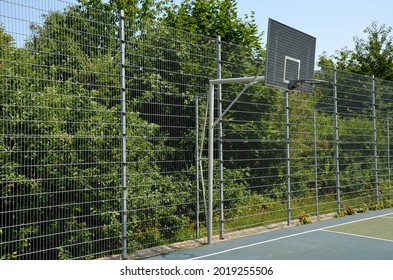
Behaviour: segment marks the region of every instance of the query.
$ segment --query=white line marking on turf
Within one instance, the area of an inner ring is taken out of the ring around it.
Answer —
[[[347,232],[335,231],[326,229],[324,230],[320,230],[323,231],[333,233],[341,234],[343,235],[347,235],[351,236],[364,238],[376,240],[380,241],[384,241],[393,243],[393,240],[386,239],[374,237],[363,235],[348,233]]]
[[[392,215],[392,213],[386,213],[388,214],[384,214],[357,220],[338,224],[321,228],[311,230],[294,234],[284,236],[259,242],[246,245],[233,248],[209,254],[188,259],[190,260],[194,260],[201,259],[209,257],[226,253],[251,247],[260,245],[273,242],[280,240],[289,238],[314,232],[318,231],[322,231],[331,228],[340,226],[368,220],[382,217],[390,215]]]

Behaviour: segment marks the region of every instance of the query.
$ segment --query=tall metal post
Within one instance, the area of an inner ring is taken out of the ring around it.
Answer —
[[[316,210],[316,214],[318,217],[319,213],[319,208],[318,201],[319,203],[318,194],[318,169],[317,150],[317,138],[316,119],[316,112],[314,109],[313,114],[314,140],[314,164],[315,182],[315,194]]]
[[[290,170],[290,144],[289,131],[290,133],[289,126],[289,105],[288,90],[285,90],[284,93],[285,112],[286,130],[286,174],[287,196],[287,225],[289,226],[291,222],[291,191]]]
[[[126,91],[125,68],[125,47],[124,24],[124,12],[122,9],[119,13],[119,30],[120,52],[120,87],[121,117],[120,115],[121,123],[121,149],[122,153],[121,160],[121,173],[122,195],[122,259],[128,259],[127,250],[127,171],[126,148]]]
[[[225,220],[224,211],[224,186],[223,167],[224,169],[223,162],[223,125],[222,116],[223,112],[222,107],[222,85],[218,83],[217,87],[218,95],[217,93],[218,101],[218,115],[219,119],[218,130],[218,139],[219,143],[218,147],[219,167],[219,178],[220,200],[220,239],[224,239],[224,224]],[[217,37],[217,78],[221,80],[221,38],[219,34]]]
[[[375,79],[373,75],[372,77],[372,112],[373,126],[374,146],[374,164],[375,184],[375,189],[376,203],[380,202],[379,201],[379,189],[378,170],[378,163],[377,142],[377,138],[376,117],[376,107],[375,86]]]
[[[196,238],[199,238],[200,229],[200,225],[199,221],[200,217],[200,208],[199,201],[200,203],[199,190],[200,190],[199,183],[199,130],[199,99],[198,95],[195,95],[195,157],[196,179]]]
[[[389,118],[389,114],[386,114],[386,130],[387,144],[388,162],[388,199],[390,199],[390,179],[391,175],[390,166],[390,131]]]
[[[337,87],[337,72],[336,67],[334,67],[333,72],[334,72],[333,83],[333,92],[334,114],[334,124],[335,136],[334,134],[335,140],[335,154],[336,176],[336,204],[337,212],[338,214],[341,210],[340,185],[340,171],[339,150],[339,134],[338,113],[338,108]]]
[[[209,102],[209,114],[208,137],[208,221],[207,225],[208,231],[208,244],[213,244],[213,184],[214,152],[214,100],[214,84],[210,82],[209,85],[209,96],[208,94]]]

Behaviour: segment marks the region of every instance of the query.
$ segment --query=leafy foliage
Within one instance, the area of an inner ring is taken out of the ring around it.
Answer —
[[[323,55],[319,58],[319,66],[331,67],[336,63],[338,70],[346,70],[355,73],[367,75],[373,75],[378,78],[386,80],[393,80],[393,39],[391,35],[392,27],[388,27],[385,25],[378,26],[376,22],[374,22],[369,26],[363,30],[367,37],[368,38],[364,39],[357,36],[354,38],[355,48],[354,50],[350,50],[346,47],[335,53],[337,54],[330,57]]]
[[[186,0],[181,2],[180,6],[167,11],[167,15],[164,20],[167,25],[171,27],[211,37],[215,37],[219,34],[224,42],[231,43],[252,48],[257,48],[261,51],[260,39],[262,38],[258,34],[258,30],[255,21],[254,14],[246,16],[245,21],[238,17],[237,8],[237,4],[235,0]]]

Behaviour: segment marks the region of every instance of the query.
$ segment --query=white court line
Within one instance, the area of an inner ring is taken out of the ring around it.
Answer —
[[[357,220],[343,223],[325,227],[311,230],[298,233],[284,236],[259,242],[246,245],[233,248],[213,253],[205,255],[192,258],[188,259],[191,260],[195,260],[222,254],[230,252],[247,248],[264,244],[274,242],[280,240],[289,238],[314,232],[318,231],[322,231],[331,228],[344,225],[367,220],[383,217],[388,215],[392,215],[393,213],[386,213],[388,214],[384,214]]]
[[[354,234],[350,233],[343,232],[330,230],[320,230],[323,231],[333,233],[341,234],[343,235],[347,235],[351,236],[364,238],[376,240],[380,241],[384,241],[393,243],[393,240],[386,239],[374,237],[363,235]]]

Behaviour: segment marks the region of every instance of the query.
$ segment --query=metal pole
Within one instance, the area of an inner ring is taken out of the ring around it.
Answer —
[[[224,213],[224,186],[223,181],[224,183],[223,170],[223,137],[222,108],[222,86],[220,83],[217,88],[218,92],[218,113],[219,119],[218,134],[219,148],[218,146],[219,158],[219,178],[220,200],[220,239],[224,239],[224,218],[225,220]],[[218,72],[217,78],[221,80],[221,38],[219,34],[217,37],[217,74]]]
[[[313,118],[314,136],[314,163],[315,181],[315,190],[316,208],[316,213],[317,217],[319,215],[318,194],[318,169],[317,150],[317,139],[316,120],[316,113],[314,109],[313,114]]]
[[[289,226],[291,222],[291,192],[290,171],[290,148],[289,127],[289,105],[288,94],[288,90],[285,90],[284,93],[285,111],[286,131],[286,175],[287,195],[287,225]]]
[[[121,170],[122,198],[122,259],[128,259],[127,250],[127,179],[127,172],[126,149],[126,93],[125,66],[125,47],[124,24],[124,12],[122,9],[119,13],[119,22],[120,56],[120,89],[121,111],[121,148],[122,152],[121,161]]]
[[[391,174],[390,167],[390,134],[389,116],[390,115],[386,114],[386,123],[387,139],[388,137],[387,141],[388,163],[388,199],[390,199],[390,178]]]
[[[333,91],[334,113],[334,122],[335,136],[334,134],[335,140],[335,154],[336,176],[336,195],[337,213],[340,213],[341,209],[340,192],[340,168],[339,163],[340,165],[339,158],[339,134],[338,113],[338,108],[337,87],[337,71],[335,66],[333,70],[334,71],[333,84]]]
[[[379,201],[379,190],[378,171],[378,164],[377,143],[377,138],[376,117],[376,108],[375,87],[375,79],[373,75],[372,77],[372,112],[373,126],[374,146],[374,165],[375,183],[375,187],[376,203],[380,202]]]
[[[199,201],[200,203],[199,192],[199,141],[199,98],[196,94],[195,99],[195,158],[196,178],[196,238],[199,238],[200,228],[199,220],[200,212]]]
[[[208,244],[213,244],[213,179],[214,157],[214,99],[214,85],[211,81],[209,84],[209,92],[208,96],[209,100],[209,110],[208,141],[208,222],[207,226],[208,230]]]

